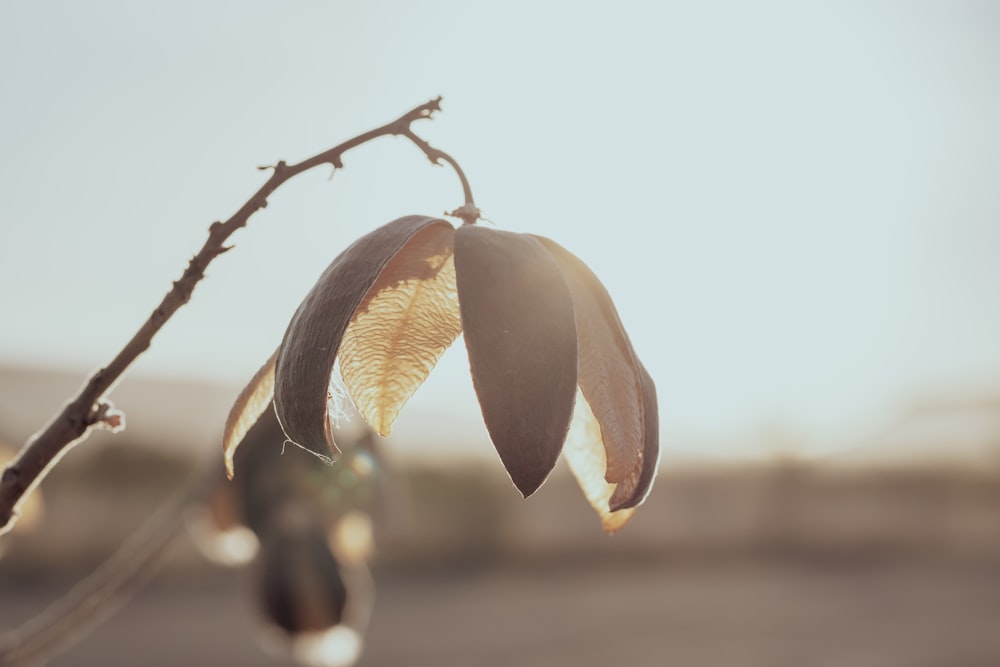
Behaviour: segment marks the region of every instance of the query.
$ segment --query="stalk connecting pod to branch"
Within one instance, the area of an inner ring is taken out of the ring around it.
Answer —
[[[342,155],[349,150],[379,137],[393,135],[408,138],[436,165],[445,160],[454,168],[462,183],[466,203],[449,214],[460,218],[467,224],[474,224],[481,214],[474,204],[468,181],[456,161],[449,155],[432,147],[413,132],[411,126],[417,120],[428,119],[441,108],[439,97],[413,109],[392,122],[364,133],[296,164],[276,163],[267,181],[226,222],[212,222],[206,242],[146,321],[110,363],[93,374],[79,391],[44,429],[33,436],[4,470],[0,482],[0,535],[8,531],[15,523],[19,504],[40,482],[47,472],[70,447],[83,440],[94,426],[105,426],[120,431],[125,417],[113,409],[106,397],[124,372],[150,345],[153,337],[179,308],[187,302],[211,261],[231,248],[224,244],[234,232],[246,225],[252,215],[267,205],[268,197],[289,179],[319,165],[330,164],[336,169],[342,168]]]

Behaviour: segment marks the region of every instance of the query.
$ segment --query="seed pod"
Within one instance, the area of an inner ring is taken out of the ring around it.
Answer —
[[[474,387],[490,437],[513,483],[527,497],[544,482],[563,450],[586,496],[610,532],[620,528],[646,496],[653,481],[659,456],[656,388],[636,355],[606,288],[582,261],[551,239],[466,225],[456,230],[444,220],[411,215],[396,220],[359,239],[332,262],[295,313],[275,357],[261,369],[240,396],[226,426],[227,463],[231,466],[232,448],[267,405],[273,384],[275,412],[287,439],[306,448],[338,454],[328,417],[329,388],[336,361],[349,394],[363,416],[380,434],[387,435],[402,406],[426,378],[448,346],[464,331]]]

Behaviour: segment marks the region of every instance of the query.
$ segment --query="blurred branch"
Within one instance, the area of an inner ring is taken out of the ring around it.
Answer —
[[[199,541],[198,521],[217,522],[206,528],[221,535],[237,526],[252,530],[260,547],[254,570],[258,590],[271,593],[260,601],[268,624],[285,629],[290,651],[325,622],[341,625],[363,635],[372,610],[374,591],[367,563],[374,547],[371,534],[356,522],[359,516],[384,522],[391,514],[399,484],[384,461],[371,429],[365,429],[357,438],[344,438],[347,460],[365,462],[344,486],[332,469],[312,457],[279,456],[284,435],[273,411],[267,411],[246,435],[239,451],[237,482],[227,481],[222,459],[214,449],[200,457],[189,479],[173,495],[164,500],[114,554],[68,592],[16,628],[0,634],[0,667],[27,667],[45,664],[73,647],[117,612],[162,570],[185,535],[193,536],[204,555],[205,535]],[[336,586],[343,586],[343,599],[325,597]],[[344,523],[344,517],[356,517],[353,525]],[[243,564],[248,561],[229,561],[226,565]],[[336,489],[335,501],[327,491]],[[193,534],[183,528],[195,526]],[[317,473],[324,482],[317,486]]]
[[[184,526],[187,510],[203,502],[208,491],[222,479],[222,467],[217,462],[199,473],[195,480],[162,505],[116,552],[91,574],[40,613],[17,628],[0,636],[0,667],[43,665],[84,638],[121,608],[159,572],[172,554]]]
[[[343,166],[341,158],[346,151],[379,137],[393,135],[407,137],[435,163],[444,155],[411,132],[411,124],[417,120],[430,118],[441,107],[439,97],[413,109],[394,121],[359,135],[297,164],[289,165],[282,161],[273,166],[268,179],[226,222],[212,222],[207,240],[199,252],[191,258],[186,269],[147,320],[110,363],[90,376],[77,395],[71,399],[46,427],[28,440],[0,476],[0,535],[10,530],[16,520],[19,504],[40,482],[48,471],[66,451],[86,438],[92,428],[106,427],[115,431],[123,428],[124,416],[113,409],[106,397],[128,367],[150,346],[153,337],[179,308],[188,302],[196,285],[203,277],[210,262],[231,248],[224,243],[237,230],[245,226],[252,215],[267,205],[268,197],[289,179],[319,165],[330,164],[336,169]],[[458,170],[469,205],[470,194],[464,175]]]

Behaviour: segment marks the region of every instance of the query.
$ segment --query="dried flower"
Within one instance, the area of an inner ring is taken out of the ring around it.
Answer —
[[[329,387],[336,360],[349,394],[363,417],[382,435],[387,435],[400,409],[429,374],[445,350],[464,332],[473,380],[488,432],[515,486],[527,497],[543,483],[563,452],[587,499],[600,514],[605,530],[615,531],[625,523],[652,486],[659,455],[657,405],[654,383],[636,356],[606,289],[583,262],[550,239],[469,225],[456,229],[445,220],[410,215],[390,223],[357,240],[331,263],[293,316],[280,347],[240,395],[227,422],[224,448],[231,475],[232,453],[248,429],[272,401],[283,430],[290,441],[313,450],[325,445],[337,455],[328,415]]]

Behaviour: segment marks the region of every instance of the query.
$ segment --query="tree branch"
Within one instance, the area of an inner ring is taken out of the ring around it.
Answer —
[[[124,372],[151,344],[153,337],[179,308],[189,301],[195,287],[204,276],[206,268],[215,258],[231,248],[224,243],[235,231],[245,226],[252,215],[266,206],[269,196],[288,180],[319,165],[330,164],[336,169],[343,166],[341,157],[347,151],[379,137],[393,135],[407,137],[434,162],[443,157],[458,168],[452,160],[413,133],[410,125],[417,120],[428,119],[441,108],[439,97],[413,109],[394,121],[364,133],[296,164],[288,165],[283,160],[273,167],[270,177],[227,221],[211,223],[207,241],[198,253],[192,257],[183,273],[146,321],[111,362],[91,375],[77,395],[71,399],[44,429],[32,436],[6,468],[0,478],[0,536],[10,530],[16,521],[19,504],[39,483],[66,451],[86,438],[92,428],[103,426],[115,431],[123,428],[124,416],[113,409],[106,397]],[[466,196],[466,205],[457,210],[468,212],[472,194],[462,173],[458,170]]]

